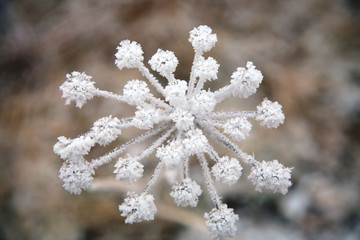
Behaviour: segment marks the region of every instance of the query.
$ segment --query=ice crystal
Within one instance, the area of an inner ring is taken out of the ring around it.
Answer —
[[[100,118],[87,133],[71,139],[62,136],[54,146],[54,151],[65,161],[58,176],[63,180],[63,187],[71,193],[78,194],[89,187],[93,180],[94,170],[118,157],[114,171],[116,180],[123,180],[133,183],[142,178],[144,167],[141,162],[155,152],[159,162],[143,193],[129,193],[123,204],[118,207],[128,224],[153,219],[156,209],[153,196],[149,193],[164,167],[178,171],[179,179],[172,188],[171,196],[178,206],[196,206],[202,191],[199,185],[191,179],[189,171],[189,156],[196,156],[202,169],[207,189],[215,208],[204,215],[206,223],[213,239],[220,239],[234,236],[236,230],[235,222],[239,217],[222,202],[215,188],[213,179],[229,185],[235,184],[241,176],[242,167],[239,160],[251,167],[251,172],[248,178],[254,184],[257,191],[267,189],[285,194],[291,185],[290,178],[291,168],[286,168],[276,160],[259,162],[253,156],[243,152],[233,141],[242,141],[247,138],[252,127],[250,120],[255,119],[263,126],[274,129],[284,122],[285,117],[280,104],[266,99],[258,106],[256,111],[240,111],[234,112],[214,111],[217,104],[230,97],[247,98],[256,92],[264,77],[252,62],[247,62],[246,67],[239,67],[231,76],[230,83],[214,92],[203,89],[206,82],[217,79],[219,65],[213,57],[204,58],[203,54],[212,49],[217,41],[217,37],[210,27],[202,25],[190,31],[189,41],[192,45],[195,53],[189,81],[176,79],[174,73],[178,64],[178,60],[172,51],[159,49],[148,62],[151,68],[167,79],[168,85],[163,87],[156,78],[144,64],[143,51],[139,43],[128,40],[122,40],[117,48],[115,63],[119,69],[128,68],[138,69],[147,82],[137,79],[130,80],[125,84],[122,95],[98,89],[91,80],[91,76],[76,71],[66,75],[67,80],[60,86],[66,105],[74,101],[79,109],[89,100],[96,96],[110,99],[136,106],[134,117],[121,119],[111,116]],[[104,146],[116,140],[124,128],[133,127],[145,130],[143,134],[117,147],[110,152],[96,159],[85,160],[85,157],[96,144]],[[158,136],[150,146],[136,156],[127,155],[119,157],[131,147],[154,136]],[[209,142],[208,138],[229,149],[235,157],[220,156]],[[152,85],[164,98],[157,98],[150,91],[148,83]],[[209,158],[212,162],[209,169]]]

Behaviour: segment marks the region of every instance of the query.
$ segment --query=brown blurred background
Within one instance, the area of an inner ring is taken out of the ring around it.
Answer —
[[[250,59],[263,72],[264,80],[257,94],[246,100],[232,99],[221,106],[227,109],[254,109],[265,96],[282,104],[286,117],[285,124],[275,130],[260,128],[255,121],[251,137],[239,145],[245,152],[252,153],[260,160],[278,159],[285,165],[294,167],[292,180],[294,184],[286,196],[275,195],[268,192],[257,193],[247,180],[248,168],[236,186],[226,187],[219,184],[218,189],[224,200],[240,217],[236,239],[247,240],[304,240],[360,240],[360,3],[355,0],[274,0],[270,1],[230,0],[177,1],[161,0],[62,0],[38,0],[32,1],[0,0],[0,239],[60,240],[165,239],[208,239],[202,215],[213,207],[204,192],[197,209],[178,209],[169,197],[170,186],[163,178],[153,191],[159,212],[154,221],[126,226],[117,209],[128,189],[142,190],[144,182],[131,186],[113,181],[112,165],[98,169],[95,187],[75,197],[64,191],[57,175],[62,162],[51,150],[58,136],[74,137],[88,130],[96,119],[112,114],[118,117],[132,116],[134,109],[125,105],[102,99],[94,99],[80,110],[71,105],[66,107],[58,88],[65,78],[66,73],[76,70],[92,75],[97,87],[119,93],[127,80],[140,77],[136,71],[128,70],[119,71],[113,63],[116,45],[123,39],[135,40],[142,45],[146,61],[160,48],[174,51],[180,62],[175,75],[180,79],[188,79],[194,51],[187,39],[192,28],[202,24],[210,25],[220,40],[209,54],[220,62],[219,80],[208,86],[213,90],[227,84],[233,71]],[[120,137],[118,144],[130,139],[140,132],[129,130]],[[147,163],[145,175],[150,175],[156,160],[153,156]],[[198,167],[195,163],[191,173],[200,183],[202,178]],[[107,148],[95,148],[90,157],[106,152]],[[222,155],[227,152],[217,146]]]

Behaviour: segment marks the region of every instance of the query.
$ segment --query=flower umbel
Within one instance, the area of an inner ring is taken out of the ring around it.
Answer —
[[[115,64],[120,70],[124,68],[136,68],[149,83],[136,79],[126,82],[122,95],[98,89],[91,80],[91,76],[75,71],[67,75],[67,80],[60,86],[66,105],[74,101],[79,109],[89,100],[96,96],[106,98],[136,106],[134,117],[119,119],[110,115],[97,120],[89,131],[74,139],[59,137],[53,149],[64,161],[59,177],[64,181],[63,187],[71,193],[78,194],[90,186],[97,168],[117,158],[114,171],[116,180],[123,180],[133,183],[142,178],[144,167],[141,162],[155,152],[159,162],[142,194],[131,192],[119,207],[122,216],[126,217],[125,223],[132,223],[153,220],[156,210],[153,196],[149,193],[164,167],[178,172],[179,179],[172,188],[171,196],[179,207],[196,206],[202,191],[199,185],[189,176],[189,156],[196,156],[203,172],[207,189],[215,208],[204,215],[212,239],[222,239],[234,236],[236,230],[235,221],[239,219],[233,210],[222,203],[214,185],[213,178],[220,182],[230,185],[235,184],[241,176],[242,170],[241,162],[251,167],[251,172],[248,177],[258,191],[265,189],[285,194],[290,186],[291,168],[286,168],[276,160],[259,162],[253,156],[243,152],[233,141],[239,142],[247,139],[252,127],[250,120],[254,119],[260,121],[260,125],[270,128],[276,128],[283,123],[285,118],[280,104],[266,99],[258,106],[256,111],[242,111],[232,112],[214,111],[217,104],[230,97],[247,98],[256,92],[264,77],[251,61],[247,63],[245,68],[240,67],[232,74],[230,84],[213,92],[203,89],[205,82],[217,79],[219,65],[213,57],[204,58],[203,54],[215,46],[217,38],[210,27],[202,25],[190,31],[190,41],[195,53],[189,81],[176,79],[174,73],[178,64],[178,60],[173,52],[159,49],[148,62],[152,70],[157,72],[169,82],[165,88],[144,64],[143,51],[139,43],[128,40],[122,40],[117,48]],[[85,157],[96,144],[104,146],[116,140],[124,128],[133,127],[145,130],[143,134],[117,147],[110,152],[96,159],[86,160]],[[126,155],[119,157],[133,146],[140,143],[153,136],[158,136],[156,140],[140,154],[135,156]],[[229,149],[234,157],[220,156],[209,142],[208,138]],[[155,97],[150,91],[148,83],[152,85],[162,96],[164,100]]]

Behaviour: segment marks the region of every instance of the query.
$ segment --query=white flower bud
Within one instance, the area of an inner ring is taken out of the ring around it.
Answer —
[[[236,183],[240,177],[242,173],[242,167],[237,159],[233,158],[230,159],[230,158],[226,156],[221,158],[220,158],[218,162],[213,166],[211,171],[216,180],[216,181],[220,181],[229,185],[232,185]]]
[[[202,90],[201,91],[190,99],[191,112],[194,114],[205,114],[213,111],[217,103],[213,92]]]
[[[130,40],[124,40],[120,42],[118,47],[117,48],[118,51],[115,55],[116,58],[115,63],[120,70],[124,68],[135,68],[142,64],[143,59],[143,52],[141,47],[138,43],[134,41],[130,42]]]
[[[154,216],[157,211],[156,207],[154,203],[154,199],[153,195],[145,193],[140,194],[140,195],[134,192],[128,192],[127,194],[127,198],[125,198],[123,203],[119,206],[119,211],[123,212],[122,213],[121,216],[126,217],[125,222],[126,223],[131,223],[129,224],[145,221],[153,220]]]
[[[248,177],[251,182],[256,186],[256,190],[260,192],[262,191],[262,188],[269,189],[275,193],[279,192],[284,195],[287,193],[288,189],[292,184],[290,180],[292,168],[285,168],[282,164],[277,161],[279,160],[268,161],[270,162],[263,161],[258,163],[253,167],[251,168],[251,172]]]
[[[131,184],[138,181],[143,175],[144,170],[144,166],[135,159],[132,157],[128,156],[125,158],[119,158],[119,159],[115,165],[116,169],[112,172],[116,174],[116,177],[115,177],[117,181],[124,180],[130,183]]]
[[[168,142],[168,145],[162,146],[157,149],[156,156],[157,157],[162,161],[167,168],[173,168],[177,166],[186,157],[184,153],[183,147],[181,141],[176,140]]]
[[[67,191],[73,194],[80,194],[82,190],[84,190],[88,188],[93,182],[93,178],[94,170],[90,167],[90,163],[87,162],[83,159],[78,159],[78,161],[72,161],[68,163],[64,162],[62,166],[59,171],[59,177],[63,182],[63,188]]]
[[[64,83],[60,86],[60,90],[63,92],[62,97],[66,99],[65,104],[67,105],[71,103],[73,100],[76,104],[76,107],[81,108],[86,102],[94,97],[96,93],[96,89],[94,86],[94,82],[90,81],[92,77],[83,73],[82,73],[74,71],[70,74],[66,75],[67,80],[63,82]]]
[[[149,129],[153,127],[153,125],[161,121],[163,117],[161,110],[156,108],[152,106],[149,106],[145,108],[143,107],[139,107],[139,110],[135,112],[135,116],[132,121],[132,124],[136,127],[140,129]]]
[[[126,100],[127,103],[134,105],[136,105],[143,102],[150,96],[151,96],[150,90],[147,85],[146,82],[138,80],[131,80],[126,83],[123,90],[123,96]]]
[[[212,29],[206,25],[202,25],[190,31],[190,36],[188,40],[190,41],[195,51],[201,54],[208,51],[215,46],[216,42],[217,42],[217,38],[216,34],[212,34]]]
[[[70,160],[75,161],[85,155],[87,155],[90,150],[94,145],[95,143],[94,139],[89,136],[80,136],[74,139],[70,139],[63,136],[59,137],[58,138],[58,142],[54,145],[53,150],[56,154],[57,154],[64,160]]]
[[[265,126],[269,128],[277,128],[279,125],[284,123],[285,117],[285,116],[282,111],[282,106],[277,102],[272,102],[268,99],[264,99],[261,105],[257,106],[258,113],[256,117],[256,120],[261,121],[260,126]]]
[[[240,67],[233,73],[231,77],[232,93],[235,97],[236,96],[243,98],[247,98],[251,95],[254,94],[262,81],[263,77],[262,73],[258,70],[255,67],[252,62],[247,62],[246,68],[242,68]]]
[[[178,64],[178,60],[173,52],[167,50],[165,51],[161,49],[158,49],[157,51],[152,57],[149,61],[151,68],[155,71],[159,72],[160,75],[164,77],[168,77],[172,74],[173,74]]]
[[[226,204],[222,204],[218,208],[214,208],[210,211],[212,212],[206,213],[204,215],[205,220],[206,218],[206,225],[208,229],[211,233],[211,239],[215,240],[216,239],[225,239],[230,238],[235,236],[235,233],[237,229],[235,225],[235,222],[239,219],[238,215],[234,214],[233,210],[232,208],[228,208]]]
[[[116,139],[121,133],[121,122],[118,118],[110,116],[101,118],[94,122],[92,129],[92,134],[95,141],[100,145],[104,146],[110,143]]]
[[[234,140],[239,141],[245,140],[248,137],[252,127],[251,123],[244,117],[237,117],[227,120],[226,122],[223,126],[224,130],[224,133],[229,134]]]
[[[184,147],[184,151],[188,156],[195,155],[195,154],[205,152],[207,148],[208,142],[207,138],[205,137],[200,129],[195,129],[191,130],[186,133],[186,137],[182,142]]]
[[[198,202],[198,197],[201,195],[202,191],[199,185],[194,181],[189,178],[186,178],[182,180],[177,182],[172,188],[172,193],[171,191],[170,196],[174,198],[174,200],[177,205],[177,206],[188,207],[186,206],[196,207],[196,206]]]
[[[216,79],[217,79],[217,75],[219,67],[219,65],[215,59],[211,57],[208,57],[206,60],[204,57],[200,56],[199,60],[194,63],[194,68],[193,73],[195,77],[209,81]]]

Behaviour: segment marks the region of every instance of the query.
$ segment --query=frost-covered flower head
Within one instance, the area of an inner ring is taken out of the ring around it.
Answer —
[[[215,208],[204,215],[206,223],[213,239],[220,239],[234,236],[236,230],[235,222],[239,217],[221,201],[212,179],[230,185],[235,184],[241,176],[243,167],[240,163],[251,166],[251,172],[248,177],[258,191],[265,189],[285,194],[291,185],[290,178],[291,168],[286,168],[276,160],[259,162],[253,156],[242,151],[235,142],[244,141],[248,136],[252,127],[251,120],[261,121],[259,125],[274,129],[284,122],[285,118],[280,104],[266,99],[258,106],[256,111],[246,111],[226,112],[219,109],[215,111],[217,104],[230,97],[247,98],[256,92],[264,77],[252,62],[247,62],[246,67],[238,67],[232,75],[228,85],[213,92],[203,88],[206,81],[216,81],[219,65],[213,57],[204,58],[203,54],[215,46],[217,38],[210,27],[202,25],[190,31],[189,40],[193,47],[195,53],[189,81],[177,79],[174,74],[179,61],[172,51],[159,49],[148,62],[152,70],[157,72],[168,81],[164,87],[145,65],[142,48],[139,43],[128,40],[122,40],[117,48],[115,63],[119,69],[128,68],[138,69],[146,81],[139,79],[130,80],[125,85],[121,95],[96,88],[88,75],[74,71],[66,76],[66,81],[60,86],[66,105],[74,101],[79,108],[95,96],[99,96],[135,106],[136,110],[133,117],[121,119],[110,115],[97,120],[89,131],[73,139],[60,136],[53,149],[64,161],[59,177],[63,180],[65,190],[77,194],[89,187],[97,168],[116,159],[114,172],[116,180],[132,183],[142,178],[144,170],[144,163],[154,152],[159,162],[142,193],[130,193],[119,208],[128,223],[152,220],[156,211],[154,199],[150,192],[164,168],[178,171],[179,180],[173,185],[170,195],[178,206],[196,206],[202,191],[201,187],[193,180],[189,170],[189,158],[194,155],[198,160],[204,176],[205,184]],[[104,155],[94,159],[86,159],[86,156],[95,145],[107,145],[116,140],[124,128],[133,127],[145,130],[143,134],[117,147]],[[132,156],[125,152],[133,146],[155,136],[155,141],[138,155]],[[232,153],[232,157],[220,156],[210,142],[216,142],[226,147]],[[152,85],[162,98],[155,97],[151,92],[148,84]]]

